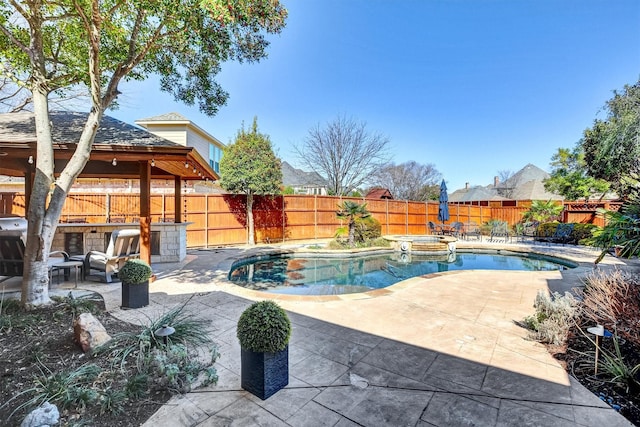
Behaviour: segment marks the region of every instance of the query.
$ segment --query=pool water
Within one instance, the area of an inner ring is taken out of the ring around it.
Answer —
[[[308,295],[331,295],[364,292],[376,289],[384,288],[409,278],[433,273],[460,270],[512,270],[539,271],[560,270],[576,266],[560,259],[531,254],[507,255],[488,253],[453,253],[441,256],[420,255],[394,252],[374,255],[340,258],[278,256],[261,259],[246,260],[234,266],[229,274],[229,279],[236,284],[249,289],[281,294]]]

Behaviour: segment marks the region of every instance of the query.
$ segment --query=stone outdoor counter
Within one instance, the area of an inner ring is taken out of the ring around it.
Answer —
[[[83,255],[92,250],[104,252],[108,243],[111,232],[118,229],[138,229],[140,224],[134,223],[60,223],[57,228],[51,251],[63,250],[71,255]],[[191,223],[163,223],[151,223],[151,263],[172,262],[181,262],[186,256],[186,228]]]

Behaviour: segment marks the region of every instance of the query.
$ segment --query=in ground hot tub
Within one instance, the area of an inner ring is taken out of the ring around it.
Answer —
[[[438,254],[443,253],[443,254],[455,252],[456,248],[455,243],[457,239],[451,236],[427,235],[406,236],[398,235],[394,235],[392,236],[384,236],[384,238],[392,242],[392,246],[397,250],[404,252],[425,252]]]

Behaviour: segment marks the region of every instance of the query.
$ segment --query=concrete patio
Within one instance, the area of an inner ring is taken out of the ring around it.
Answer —
[[[539,288],[563,292],[581,284],[581,279],[592,270],[596,251],[568,246],[534,246],[535,251],[561,254],[583,264],[577,269],[547,272],[497,271],[470,271],[441,273],[410,279],[389,288],[368,293],[339,296],[305,297],[266,294],[239,288],[225,279],[234,260],[275,249],[296,249],[297,244],[276,248],[225,248],[191,251],[184,263],[153,265],[159,279],[151,285],[150,306],[136,310],[120,310],[120,284],[82,283],[79,287],[101,293],[111,314],[126,321],[147,323],[150,318],[188,300],[188,309],[211,320],[211,336],[219,344],[218,383],[172,399],[143,425],[148,426],[487,426],[630,426],[629,422],[569,376],[543,345],[527,339],[527,332],[514,323],[533,313],[532,303]],[[290,345],[290,385],[264,402],[240,388],[240,350],[235,333],[236,322],[243,310],[255,300],[274,298],[288,311],[294,328]],[[526,251],[528,246],[462,242],[458,247],[467,246]],[[612,268],[623,263],[609,256],[600,268]]]

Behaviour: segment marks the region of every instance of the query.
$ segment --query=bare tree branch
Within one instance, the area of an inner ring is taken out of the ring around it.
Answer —
[[[329,185],[329,191],[333,194],[347,195],[372,178],[376,170],[388,160],[388,149],[389,139],[381,134],[368,132],[364,122],[358,122],[351,118],[339,116],[323,128],[319,125],[309,130],[308,136],[301,147],[294,147],[303,165],[328,179]]]

